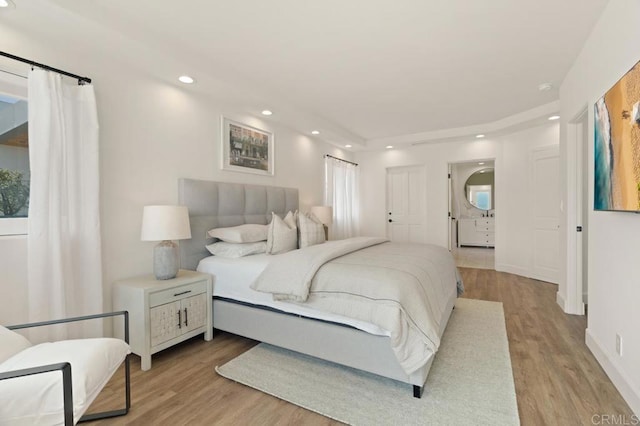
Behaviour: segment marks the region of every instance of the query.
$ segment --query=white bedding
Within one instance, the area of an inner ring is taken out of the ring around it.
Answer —
[[[272,295],[274,299],[295,301],[306,307],[370,322],[390,331],[390,344],[400,364],[408,375],[426,364],[439,347],[442,324],[448,317],[447,307],[456,296],[456,269],[452,256],[445,248],[426,244],[392,243],[380,238],[357,237],[321,244],[287,253],[273,259],[252,285],[253,289]]]
[[[289,313],[300,315],[305,317],[345,324],[375,335],[390,336],[390,332],[370,323],[326,312],[318,311],[301,305],[279,301],[274,301],[271,294],[255,291],[249,287],[262,272],[270,261],[280,255],[259,254],[233,259],[212,256],[201,259],[196,270],[214,275],[213,295],[217,297],[223,297],[247,303],[274,308]]]

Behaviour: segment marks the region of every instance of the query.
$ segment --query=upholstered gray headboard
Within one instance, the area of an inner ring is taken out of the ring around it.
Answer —
[[[298,207],[298,189],[292,188],[208,181],[183,178],[179,180],[179,204],[189,207],[189,213],[192,239],[180,241],[180,253],[181,269],[196,270],[199,260],[210,255],[205,246],[214,240],[207,236],[207,231],[217,227],[228,227],[248,223],[268,224],[270,220],[272,211],[282,217],[289,211],[295,211]]]

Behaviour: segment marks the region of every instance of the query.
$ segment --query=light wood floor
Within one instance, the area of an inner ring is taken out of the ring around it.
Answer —
[[[543,282],[485,269],[460,268],[467,289],[463,297],[503,302],[520,417],[522,425],[591,425],[593,415],[611,414],[625,416],[629,420],[633,414],[584,343],[585,317],[565,315],[555,302],[557,286]],[[213,369],[252,347],[256,342],[222,332],[216,332],[214,340],[206,343],[200,338],[190,340],[153,356],[152,370],[141,372],[138,356],[132,358],[132,407],[128,416],[91,423],[97,425],[239,425],[243,424],[320,425],[337,423],[319,415],[218,376]],[[119,374],[103,391],[90,411],[117,408],[122,399],[122,378]]]
[[[495,269],[495,248],[479,247],[454,247],[451,251],[458,267],[488,269]]]

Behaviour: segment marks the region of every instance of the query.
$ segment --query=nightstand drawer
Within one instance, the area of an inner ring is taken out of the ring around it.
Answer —
[[[207,281],[202,281],[191,284],[177,287],[157,292],[151,293],[149,296],[149,306],[152,307],[164,304],[182,299],[186,297],[190,297],[207,291]]]

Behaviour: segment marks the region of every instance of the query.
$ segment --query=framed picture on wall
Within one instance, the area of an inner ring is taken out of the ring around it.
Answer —
[[[594,104],[594,211],[622,211],[640,213],[640,62],[637,62],[626,74]]]
[[[258,174],[267,175],[274,175],[274,138],[273,133],[222,117],[222,169],[226,170]]]

